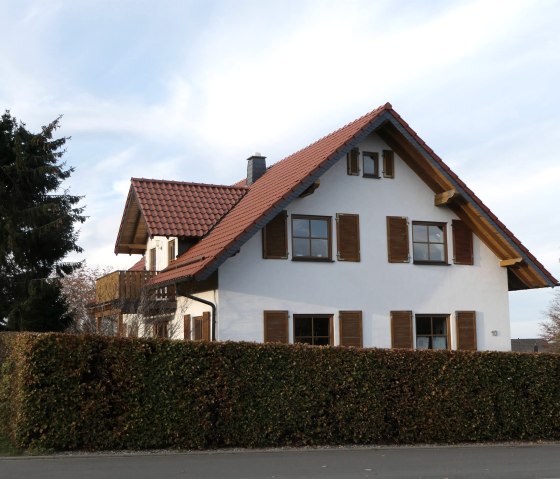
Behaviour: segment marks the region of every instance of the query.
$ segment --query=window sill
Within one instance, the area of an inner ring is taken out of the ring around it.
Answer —
[[[450,266],[450,264],[446,262],[425,261],[424,261],[413,261],[413,264],[422,265],[426,265],[445,266]]]

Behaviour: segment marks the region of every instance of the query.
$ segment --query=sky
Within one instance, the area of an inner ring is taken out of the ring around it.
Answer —
[[[560,279],[560,158],[560,2],[553,0],[467,0],[463,1],[337,0],[0,0],[0,105],[34,131],[63,114],[59,136],[70,136],[64,160],[76,170],[65,184],[73,195],[83,195],[88,219],[81,227],[79,243],[86,252],[72,259],[86,259],[89,264],[126,269],[140,257],[114,254],[113,249],[132,176],[230,185],[246,175],[246,158],[258,150],[270,165],[387,101],[556,277]],[[554,291],[546,289],[510,293],[512,338],[536,337]]]

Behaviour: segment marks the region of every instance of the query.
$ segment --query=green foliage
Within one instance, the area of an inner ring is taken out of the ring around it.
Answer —
[[[339,444],[440,443],[550,439],[560,439],[560,355],[506,353],[385,350],[242,343],[177,342],[152,339],[136,339],[50,334],[17,334],[0,341],[0,358],[4,357],[0,381],[0,432],[19,447],[63,450],[84,449],[95,450],[110,449],[260,447]]]
[[[21,320],[21,309],[35,308],[41,300],[43,311],[56,310],[60,304],[57,299],[60,295],[59,288],[45,286],[51,292],[58,291],[55,296],[32,284],[44,281],[54,275],[58,276],[71,272],[76,265],[64,263],[63,258],[70,252],[80,252],[81,248],[76,243],[78,237],[73,225],[84,221],[83,208],[75,206],[82,199],[61,189],[62,182],[70,177],[73,168],[66,168],[61,160],[67,138],[53,139],[53,133],[58,127],[59,119],[44,127],[40,133],[32,133],[7,112],[0,119],[0,296],[0,327],[16,330],[30,329],[39,331],[50,330],[59,331],[65,328],[64,320],[57,324],[39,324],[38,320],[28,323]],[[23,305],[30,299],[32,304]]]

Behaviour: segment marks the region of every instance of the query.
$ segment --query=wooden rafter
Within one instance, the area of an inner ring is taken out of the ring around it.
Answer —
[[[503,267],[513,266],[522,262],[524,260],[520,257],[513,257],[515,258],[510,258],[504,259],[500,261],[500,266]]]
[[[460,196],[456,189],[452,188],[443,192],[435,194],[434,201],[434,206],[444,206],[448,205],[451,201],[456,201]]]

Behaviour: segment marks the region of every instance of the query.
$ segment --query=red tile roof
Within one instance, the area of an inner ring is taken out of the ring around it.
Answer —
[[[219,185],[202,184],[138,178],[132,178],[132,186],[148,228],[149,234],[154,235],[185,237],[203,237],[245,194],[248,188]]]
[[[128,271],[144,271],[145,269],[145,257],[143,257],[138,261],[133,265],[133,266],[128,269]]]
[[[559,283],[450,169],[418,136],[400,116],[393,110],[391,105],[387,103],[275,164],[271,166],[261,178],[250,186],[247,193],[212,230],[207,236],[182,255],[154,279],[154,284],[162,285],[189,278],[197,280],[205,279],[227,259],[238,251],[240,247],[278,213],[315,181],[325,171],[344,154],[357,144],[370,133],[386,122],[391,122],[399,129],[407,133],[410,137],[443,172],[458,188],[463,190],[467,199],[477,205],[490,222],[494,223],[498,234],[502,235],[514,244],[518,252],[526,257],[534,266],[539,275],[551,286]],[[242,180],[234,186],[243,185]]]

